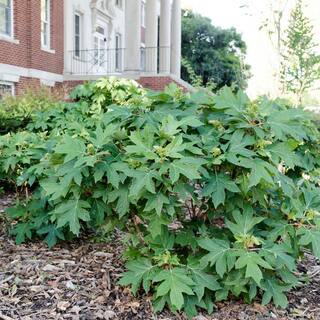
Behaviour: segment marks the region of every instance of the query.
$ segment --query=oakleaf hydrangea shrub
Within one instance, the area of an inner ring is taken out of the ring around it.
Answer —
[[[286,292],[298,285],[297,264],[306,249],[320,259],[320,246],[319,133],[309,114],[300,109],[291,109],[279,102],[263,99],[253,103],[242,91],[235,94],[227,87],[214,97],[203,92],[184,94],[173,85],[161,93],[148,92],[129,83],[130,90],[121,89],[121,95],[108,89],[109,82],[105,80],[76,89],[77,102],[39,114],[25,134],[25,144],[22,149],[19,134],[1,137],[0,165],[8,177],[15,177],[17,184],[33,191],[27,201],[9,209],[8,214],[17,221],[12,230],[18,244],[34,238],[43,238],[51,248],[60,240],[76,238],[85,231],[122,229],[126,236],[124,257],[127,270],[120,279],[121,286],[129,286],[134,294],[145,292],[152,295],[155,312],[167,307],[174,311],[183,311],[191,318],[201,309],[212,312],[216,301],[240,297],[249,303],[258,297],[264,305],[273,302],[276,306],[287,307]]]

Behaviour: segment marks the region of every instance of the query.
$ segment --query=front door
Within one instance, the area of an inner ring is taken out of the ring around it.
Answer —
[[[97,30],[94,35],[94,71],[98,74],[103,74],[108,72],[107,68],[108,66],[107,42],[105,35],[105,29],[101,27],[98,27]]]

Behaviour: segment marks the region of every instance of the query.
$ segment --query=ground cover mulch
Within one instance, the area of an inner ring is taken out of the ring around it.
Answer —
[[[16,320],[77,319],[89,320],[93,319],[120,320],[138,319],[179,320],[185,319],[183,315],[178,314],[174,315],[167,311],[159,315],[152,314],[151,297],[143,295],[134,298],[128,289],[119,287],[116,283],[124,269],[121,259],[122,246],[121,236],[116,234],[106,243],[94,243],[87,239],[83,239],[76,242],[60,245],[50,251],[44,244],[39,242],[16,246],[13,239],[7,233],[7,222],[3,211],[14,201],[13,195],[6,195],[0,196],[0,320]],[[194,320],[208,320],[237,319],[241,320],[250,319],[320,319],[320,264],[311,255],[307,255],[307,260],[298,267],[301,274],[308,273],[310,279],[309,283],[294,290],[289,295],[290,304],[286,310],[279,310],[272,306],[265,307],[257,302],[251,305],[247,305],[238,301],[217,304],[215,313],[210,316],[200,315]]]

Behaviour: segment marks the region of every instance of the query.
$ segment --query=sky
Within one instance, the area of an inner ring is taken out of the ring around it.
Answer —
[[[268,1],[256,0],[182,0],[183,6],[191,9],[205,16],[211,18],[213,24],[220,27],[225,28],[235,27],[242,36],[243,40],[247,43],[247,56],[246,61],[251,67],[252,78],[249,80],[249,84],[247,92],[250,96],[254,97],[261,94],[268,94],[273,96],[277,93],[274,87],[274,70],[278,60],[277,59],[274,48],[268,36],[265,32],[259,31],[259,27],[269,11],[266,5]],[[309,11],[311,15],[316,12],[316,19],[318,35],[320,41],[320,0],[305,0],[310,6]],[[295,0],[288,0],[289,2],[287,13],[288,18],[290,11],[290,2],[292,6]],[[247,8],[241,7],[245,4],[249,4]]]

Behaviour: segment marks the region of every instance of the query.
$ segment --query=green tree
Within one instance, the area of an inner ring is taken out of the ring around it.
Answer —
[[[284,41],[285,51],[282,58],[281,69],[281,79],[284,91],[288,93],[293,93],[296,99],[297,104],[301,105],[303,96],[314,84],[320,77],[320,55],[316,53],[316,47],[319,45],[315,43],[314,38],[313,27],[309,18],[304,15],[303,8],[303,4],[302,0],[297,0],[296,4],[291,13],[286,39]]]
[[[222,29],[213,25],[210,19],[202,16],[191,11],[184,11],[182,21],[182,54],[184,63],[182,69],[182,78],[187,81],[193,83],[196,75],[196,82],[199,83],[199,78],[201,86],[208,86],[217,90],[226,85],[233,86],[236,90],[246,88],[248,79],[250,75],[249,71],[250,67],[244,63],[244,59],[247,47],[241,36],[234,28],[228,29]],[[190,73],[191,68],[194,72]]]

